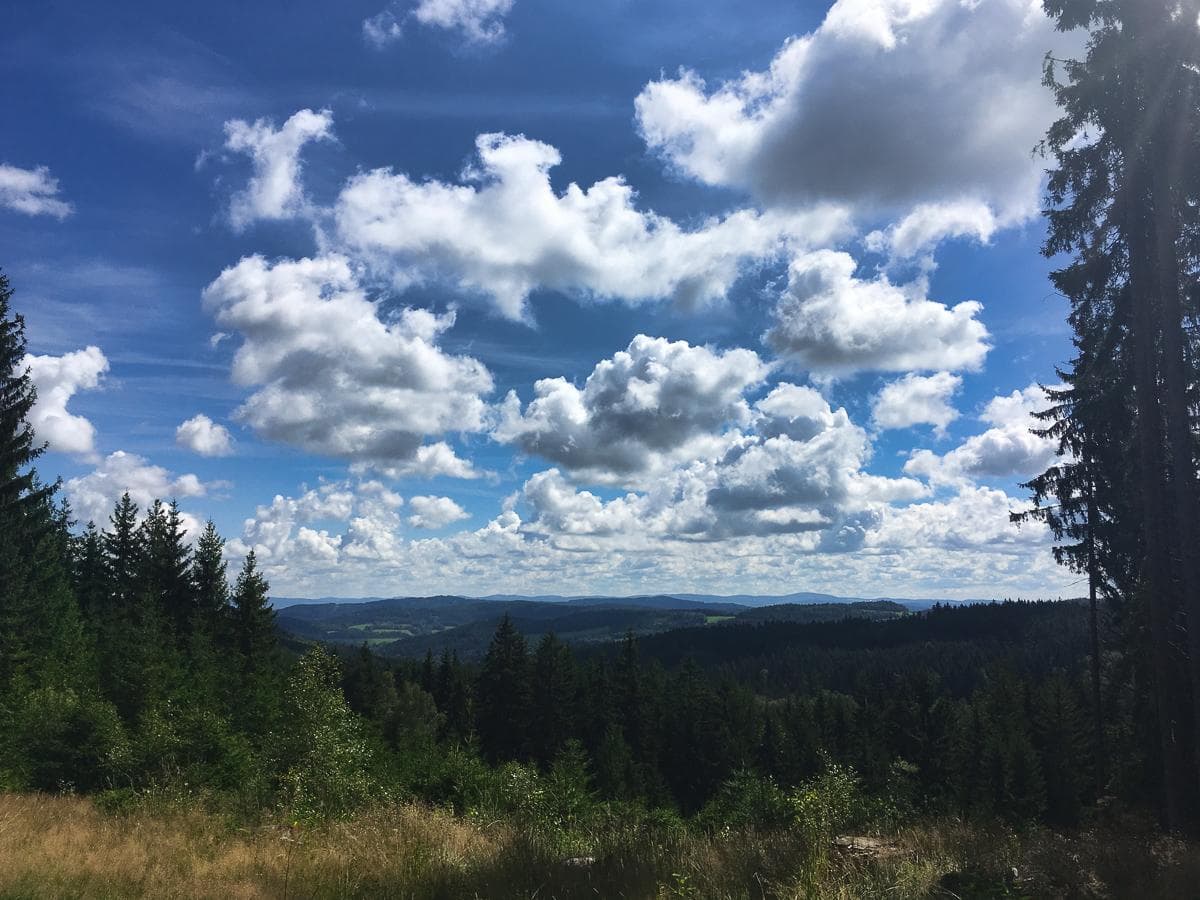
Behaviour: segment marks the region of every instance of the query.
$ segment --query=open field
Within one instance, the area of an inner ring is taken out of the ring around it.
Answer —
[[[112,898],[135,897],[286,898],[380,897],[411,898],[853,898],[993,897],[1172,898],[1191,896],[1200,876],[1198,848],[1125,828],[1063,836],[1040,830],[1021,834],[945,821],[875,838],[846,839],[828,848],[806,847],[798,833],[733,831],[710,834],[671,828],[624,827],[619,817],[589,836],[582,858],[565,857],[561,846],[509,824],[466,819],[416,805],[392,805],[347,821],[305,829],[275,822],[247,826],[201,811],[107,814],[86,798],[0,794],[0,898]]]

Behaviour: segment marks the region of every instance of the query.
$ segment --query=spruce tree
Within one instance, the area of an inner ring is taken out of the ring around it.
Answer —
[[[495,762],[525,758],[529,740],[531,692],[530,676],[525,639],[517,630],[509,617],[505,614],[490,644],[479,675],[477,687],[477,727],[482,751],[489,760]]]
[[[1197,484],[1194,406],[1198,377],[1193,330],[1196,323],[1197,236],[1200,231],[1200,181],[1194,165],[1200,131],[1200,106],[1195,75],[1200,59],[1195,33],[1199,3],[1173,0],[1046,0],[1045,8],[1061,30],[1088,28],[1086,52],[1080,61],[1047,60],[1046,83],[1054,90],[1064,115],[1048,131],[1046,143],[1058,166],[1049,174],[1047,255],[1069,254],[1072,262],[1055,276],[1075,306],[1107,302],[1112,308],[1096,328],[1073,320],[1078,335],[1093,352],[1110,342],[1129,362],[1120,390],[1133,399],[1133,467],[1141,541],[1136,598],[1148,625],[1146,647],[1126,646],[1126,652],[1148,656],[1153,705],[1156,709],[1163,818],[1170,828],[1200,823],[1200,628],[1186,626],[1200,621],[1200,491]],[[1103,445],[1124,440],[1127,429],[1080,432],[1093,442],[1083,461],[1094,471],[1107,455]],[[1090,354],[1097,364],[1076,369],[1074,387],[1094,391],[1107,364],[1103,351]]]
[[[243,663],[243,671],[253,673],[267,667],[274,667],[277,639],[275,629],[275,613],[269,601],[269,585],[258,570],[255,551],[251,550],[246,557],[235,585],[233,601],[234,642]]]
[[[27,419],[37,397],[25,360],[26,341],[24,319],[11,309],[12,290],[6,276],[0,272],[0,701],[6,693],[52,682],[62,684],[71,679],[86,652],[71,577],[70,513],[66,506],[53,505],[58,483],[47,485],[40,481],[33,464],[43,451]]]
[[[574,733],[574,710],[576,703],[576,683],[573,659],[569,648],[553,634],[546,634],[535,650],[533,684],[531,741],[533,756],[539,764],[548,769],[555,760]]]
[[[230,593],[224,557],[224,542],[210,519],[196,543],[191,563],[191,579],[195,592],[195,600],[193,630],[205,632],[217,644],[224,644],[229,638],[231,611]]]

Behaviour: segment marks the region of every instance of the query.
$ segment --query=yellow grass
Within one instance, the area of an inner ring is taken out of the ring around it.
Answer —
[[[1066,837],[1042,831],[1025,835],[945,821],[879,838],[847,840],[815,854],[792,833],[652,834],[612,824],[592,837],[591,861],[566,860],[554,846],[506,825],[466,820],[418,805],[394,805],[342,822],[306,829],[281,824],[238,828],[219,816],[196,810],[106,814],[85,798],[0,794],[0,898],[343,898],[556,898],[756,898],[845,898],[1007,897],[1164,898],[1195,896],[1200,879],[1200,854],[1195,846],[1121,828]]]

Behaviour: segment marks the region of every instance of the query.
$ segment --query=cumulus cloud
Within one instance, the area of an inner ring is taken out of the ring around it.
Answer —
[[[91,473],[67,480],[65,490],[77,518],[82,522],[93,521],[100,525],[105,525],[117,500],[127,491],[143,511],[156,499],[169,500],[204,496],[209,488],[194,474],[174,475],[164,468],[153,464],[143,457],[122,451],[115,451],[104,458]],[[185,524],[190,534],[197,534],[197,520],[191,516],[185,516]]]
[[[903,261],[930,252],[937,243],[946,238],[971,238],[986,244],[998,228],[996,216],[985,202],[970,200],[947,203],[921,204],[899,221],[885,229],[873,231],[866,236],[865,243],[870,250],[889,254],[893,260]]]
[[[967,439],[963,444],[941,456],[925,449],[913,453],[905,465],[905,472],[941,484],[964,484],[973,479],[991,477],[1030,477],[1044,471],[1056,458],[1056,441],[1031,433],[1039,424],[1032,414],[1049,406],[1043,389],[1035,384],[1007,395],[994,397],[986,406],[979,419],[993,427]]]
[[[233,440],[229,432],[223,425],[214,422],[206,415],[198,414],[177,426],[175,438],[177,445],[203,456],[227,456],[233,454]]]
[[[624,350],[597,364],[580,389],[563,378],[545,378],[534,384],[535,397],[523,410],[515,391],[506,396],[494,438],[561,465],[580,479],[608,483],[635,483],[687,460],[717,455],[726,446],[725,429],[749,424],[752,412],[743,394],[765,378],[769,369],[752,350],[734,349],[723,352],[638,334]]]
[[[93,345],[84,349],[65,354],[59,357],[27,355],[22,362],[22,368],[27,368],[37,392],[37,400],[29,415],[29,421],[38,440],[46,441],[52,450],[79,455],[86,458],[94,457],[95,428],[85,417],[68,413],[67,404],[77,391],[97,388],[103,374],[109,370],[109,362],[101,350]]]
[[[923,424],[933,425],[935,434],[942,436],[949,424],[958,418],[959,414],[951,400],[961,387],[962,378],[946,372],[940,372],[926,377],[911,373],[886,385],[872,400],[872,421],[878,429],[901,429]]]
[[[908,250],[944,234],[967,233],[982,237],[994,227],[1023,221],[1038,212],[1040,164],[1030,153],[1056,115],[1053,97],[1040,83],[1041,62],[1050,49],[1068,55],[1079,38],[1056,34],[1037,0],[836,0],[818,29],[787,41],[765,71],[748,72],[720,86],[711,87],[692,69],[647,85],[636,100],[636,115],[644,140],[678,170],[704,183],[744,188],[766,203],[848,202],[866,219],[891,221],[924,206],[921,224],[913,221],[896,240]],[[932,214],[937,209],[955,209],[958,215]],[[961,213],[975,209],[969,222]]]
[[[1044,548],[1048,535],[1047,527],[1037,522],[1018,528],[1010,521],[1010,512],[1023,508],[1023,504],[1011,498],[1003,491],[986,487],[965,485],[949,499],[910,504],[904,507],[884,509],[878,528],[871,532],[867,542],[870,547],[902,552],[910,549],[935,548],[946,550],[974,550],[985,549],[993,553],[1011,552],[1017,548]]]
[[[505,18],[511,10],[514,0],[421,0],[406,13],[402,12],[402,4],[396,3],[363,22],[364,39],[371,45],[380,49],[403,37],[403,20],[410,17],[423,25],[456,32],[468,43],[478,45],[496,43],[505,37]]]
[[[834,409],[813,388],[782,383],[755,406],[759,415],[755,438],[733,446],[717,464],[715,482],[707,497],[708,507],[723,514],[719,530],[746,533],[797,530],[827,531],[845,526],[848,520],[857,520],[857,527],[864,530],[873,519],[875,505],[898,500],[910,500],[925,494],[927,489],[911,478],[893,479],[871,475],[863,471],[872,451],[866,431],[852,422],[844,408]]]
[[[556,468],[534,475],[524,486],[521,497],[535,513],[528,528],[560,539],[584,536],[606,538],[637,545],[649,540],[715,540],[747,536],[809,532],[814,535],[809,549],[847,549],[848,531],[863,532],[874,521],[878,504],[924,496],[928,490],[913,478],[887,479],[862,471],[871,451],[866,433],[851,422],[845,409],[834,410],[814,389],[783,383],[754,405],[747,433],[736,433],[719,456],[691,461],[657,477],[644,490],[606,501],[590,491],[574,488]]]
[[[59,198],[59,187],[57,179],[51,176],[49,169],[43,166],[32,169],[25,169],[0,163],[0,206],[28,215],[48,215],[62,220],[74,212],[71,204]]]
[[[471,517],[461,506],[449,497],[431,496],[413,496],[408,502],[413,514],[408,517],[408,524],[414,528],[437,529]]]
[[[278,128],[268,119],[259,119],[252,123],[241,120],[225,122],[226,149],[249,156],[252,163],[252,174],[246,188],[233,196],[229,211],[231,225],[239,231],[257,220],[279,220],[291,217],[303,211],[306,204],[300,180],[301,166],[299,157],[304,146],[310,142],[332,138],[332,115],[327,109],[317,112],[302,108]]]
[[[427,445],[424,438],[454,432],[483,432],[488,408],[483,398],[494,389],[491,375],[481,363],[469,357],[448,355],[437,346],[438,337],[453,325],[454,314],[437,315],[425,310],[407,309],[385,321],[360,286],[346,259],[334,256],[270,263],[255,255],[226,270],[204,291],[204,304],[220,325],[241,337],[231,370],[236,383],[258,388],[234,414],[259,434],[321,455],[341,458],[362,466],[461,476],[474,473],[443,440]]]
[[[847,515],[824,530],[794,530],[724,536],[716,554],[702,525],[689,525],[688,517],[703,509],[709,478],[691,467],[649,491],[606,500],[573,486],[556,470],[536,474],[526,483],[519,506],[529,507],[531,520],[510,506],[478,529],[412,541],[401,537],[400,499],[375,482],[328,484],[262,505],[227,548],[234,557],[254,548],[275,591],[294,596],[392,594],[400,581],[411,594],[554,593],[568,591],[625,594],[647,591],[737,593],[782,593],[798,587],[854,595],[985,597],[1008,594],[1052,596],[1064,581],[1047,550],[1045,530],[1038,525],[1017,530],[1007,522],[1011,502],[1000,492],[974,488],[947,500],[895,509],[879,507]]]
[[[403,286],[438,278],[468,292],[489,295],[504,316],[522,318],[528,294],[536,288],[636,302],[666,298],[689,307],[722,299],[748,263],[775,258],[790,242],[825,242],[846,231],[846,216],[836,208],[822,207],[802,214],[740,210],[686,230],[668,218],[637,208],[635,191],[620,177],[608,177],[585,189],[572,183],[560,194],[551,186],[550,170],[562,160],[555,147],[522,136],[483,134],[476,141],[478,159],[457,185],[434,180],[420,181],[385,168],[352,177],[340,195],[335,212],[339,240],[348,251],[372,260]]]
[[[834,374],[845,374],[866,370],[887,371],[979,369],[989,349],[987,328],[977,319],[982,304],[968,300],[949,307],[925,297],[926,284],[920,279],[908,285],[894,285],[884,274],[866,281],[855,276],[856,261],[846,253],[824,250],[797,257],[791,264],[786,288],[782,293],[773,312],[775,321],[764,337],[771,347],[803,368]]]

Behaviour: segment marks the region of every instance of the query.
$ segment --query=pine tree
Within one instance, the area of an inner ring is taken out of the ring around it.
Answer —
[[[43,451],[27,419],[37,396],[24,361],[26,344],[23,318],[11,311],[12,290],[6,277],[0,272],[0,699],[17,688],[26,689],[46,684],[67,685],[85,668],[87,651],[71,581],[72,558],[69,507],[53,505],[58,483],[46,485],[39,480],[33,464]]]
[[[6,276],[0,271],[0,520],[5,526],[0,532],[1,548],[18,547],[21,537],[35,528],[46,527],[43,518],[45,507],[55,492],[56,486],[39,484],[33,463],[44,451],[44,445],[37,442],[28,418],[36,399],[36,391],[24,360],[26,347],[25,324],[22,316],[13,312],[11,306],[12,289]],[[8,559],[0,559],[0,564],[14,562]],[[0,576],[0,586],[9,582]]]
[[[1058,162],[1049,182],[1047,255],[1070,254],[1073,260],[1059,277],[1074,305],[1108,302],[1112,309],[1098,328],[1075,326],[1085,348],[1098,350],[1111,333],[1113,346],[1127,345],[1128,375],[1119,389],[1133,397],[1138,516],[1142,538],[1138,599],[1149,627],[1147,646],[1157,716],[1163,819],[1172,829],[1199,821],[1200,727],[1200,628],[1186,628],[1186,621],[1200,622],[1200,491],[1197,487],[1194,407],[1197,378],[1195,344],[1186,332],[1196,322],[1195,295],[1185,288],[1195,282],[1200,179],[1188,161],[1195,158],[1200,121],[1195,74],[1200,58],[1195,35],[1198,3],[1169,0],[1046,0],[1045,7],[1060,29],[1087,28],[1090,35],[1083,60],[1047,61],[1046,82],[1054,90],[1064,115],[1049,130],[1046,143]],[[1075,387],[1094,391],[1105,355],[1093,352],[1094,365],[1075,371]],[[1096,446],[1122,439],[1125,430],[1081,432]],[[1083,461],[1094,470],[1105,454],[1087,453]],[[1181,654],[1176,636],[1184,632],[1189,653]]]
[[[517,630],[509,617],[505,614],[490,644],[479,675],[477,687],[477,727],[482,753],[492,762],[522,759],[526,756],[529,736],[531,693],[530,676],[525,639]]]
[[[139,509],[126,491],[117,503],[110,517],[111,530],[104,532],[101,538],[108,581],[107,594],[112,611],[126,611],[136,603],[138,591],[138,573],[142,552],[138,529]]]
[[[152,605],[179,644],[186,645],[195,612],[196,600],[190,569],[190,552],[186,543],[186,536],[178,506],[174,501],[167,507],[158,500],[154,500],[141,527],[142,560],[139,573],[140,589],[146,602]]]
[[[75,539],[73,579],[74,588],[83,616],[95,627],[97,617],[107,606],[108,589],[103,542],[94,522],[89,522],[82,535]]]
[[[275,614],[269,600],[269,586],[258,570],[255,552],[251,550],[246,556],[234,587],[232,618],[232,640],[236,663],[236,680],[239,687],[236,700],[235,718],[247,730],[259,733],[268,732],[278,711],[279,678],[280,674],[278,644],[275,627]]]
[[[191,580],[195,590],[194,629],[207,633],[216,644],[223,645],[229,640],[230,622],[232,610],[224,554],[224,542],[210,519],[196,543],[191,563]]]
[[[254,672],[266,667],[273,667],[277,644],[275,628],[275,613],[269,601],[269,586],[258,570],[255,551],[251,550],[246,557],[236,582],[233,599],[234,639],[235,645],[242,659],[244,672]]]
[[[574,661],[569,648],[552,634],[546,634],[539,643],[535,653],[532,703],[531,742],[534,759],[544,768],[549,768],[574,733],[574,710],[577,699]]]
[[[49,513],[55,486],[41,484],[33,464],[45,449],[38,443],[27,418],[36,400],[36,391],[25,363],[26,338],[24,319],[11,310],[12,290],[6,276],[0,271],[0,697],[18,679],[27,675],[32,659],[26,631],[39,599],[33,593],[32,554],[52,526]]]

